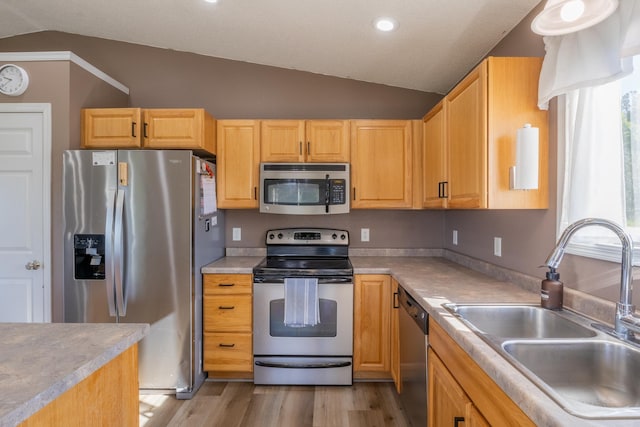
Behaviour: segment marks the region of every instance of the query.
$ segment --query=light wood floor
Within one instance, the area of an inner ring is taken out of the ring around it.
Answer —
[[[148,427],[167,426],[252,427],[406,427],[407,423],[404,413],[400,408],[397,395],[392,383],[374,383],[368,382],[356,383],[352,386],[257,386],[248,382],[217,382],[207,381],[191,400],[180,401],[169,395],[140,395],[140,426]]]

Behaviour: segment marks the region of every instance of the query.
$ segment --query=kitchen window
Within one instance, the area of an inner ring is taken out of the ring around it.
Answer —
[[[585,217],[598,217],[612,220],[626,228],[634,240],[634,265],[640,265],[640,56],[633,56],[633,72],[624,77],[602,85],[585,87],[570,91],[558,98],[559,121],[558,144],[558,237],[570,223]],[[567,249],[569,253],[617,262],[621,259],[619,239],[609,230],[599,227],[587,227],[577,233]]]

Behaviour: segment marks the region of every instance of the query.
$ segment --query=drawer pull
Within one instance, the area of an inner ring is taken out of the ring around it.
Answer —
[[[217,285],[220,287],[231,287],[235,286],[235,283],[221,283]]]
[[[235,308],[235,306],[219,306],[218,308],[221,310],[231,310]]]
[[[235,344],[229,344],[221,343],[220,342],[219,347],[227,348],[231,348],[235,347]]]

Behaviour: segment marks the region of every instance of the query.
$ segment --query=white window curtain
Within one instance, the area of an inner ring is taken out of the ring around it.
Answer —
[[[640,0],[620,0],[619,6],[615,13],[597,25],[577,32],[559,36],[545,36],[544,40],[546,53],[544,59],[540,77],[538,107],[547,110],[549,99],[576,89],[594,86],[617,80],[633,71],[630,57],[640,53]]]
[[[620,86],[617,81],[604,85],[574,90],[564,95],[564,145],[563,156],[562,175],[559,214],[558,234],[570,224],[585,217],[606,218],[624,226],[625,217],[624,205],[622,131],[620,124]],[[607,235],[608,230],[597,227],[589,227],[580,231],[575,240],[580,242],[584,238],[594,238]]]
[[[623,158],[619,79],[633,72],[633,55],[640,54],[640,0],[620,0],[618,10],[608,18],[595,26],[568,35],[544,37],[546,52],[540,76],[538,107],[546,110],[550,99],[559,95],[558,105],[559,115],[558,156],[559,162],[558,235],[571,223],[584,217],[597,217],[609,219],[625,226]],[[569,248],[572,253],[619,261],[619,242],[613,234],[601,227],[588,227],[578,232]]]

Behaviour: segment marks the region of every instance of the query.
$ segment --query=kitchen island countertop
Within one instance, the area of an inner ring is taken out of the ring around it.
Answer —
[[[584,426],[637,426],[640,420],[636,419],[602,420],[590,420],[574,416],[565,411],[541,390],[467,327],[442,307],[443,303],[518,303],[539,304],[540,297],[537,289],[532,288],[531,284],[537,285],[537,279],[515,273],[515,277],[523,276],[527,284],[497,279],[492,275],[481,273],[444,257],[378,256],[349,256],[354,268],[354,274],[390,274],[428,311],[432,319],[442,326],[447,332],[532,420],[536,425],[553,426],[579,425]],[[251,273],[254,267],[263,257],[226,257],[202,268],[202,273]]]
[[[149,332],[149,325],[141,324],[31,323],[0,323],[0,425],[11,426],[19,424],[89,376],[143,338]]]

